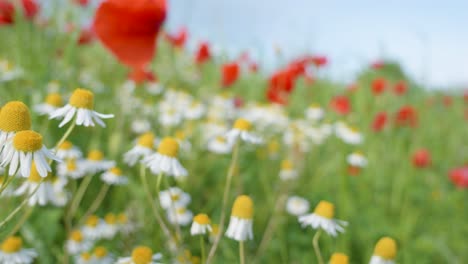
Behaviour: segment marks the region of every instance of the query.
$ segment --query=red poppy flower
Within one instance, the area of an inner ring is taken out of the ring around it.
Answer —
[[[443,100],[443,104],[447,107],[451,106],[453,102],[453,98],[451,96],[445,95],[447,96],[444,96],[442,100]]]
[[[360,174],[361,168],[359,167],[353,166],[349,165],[351,166],[348,166],[348,174],[352,176],[358,176]]]
[[[221,84],[224,88],[228,87],[234,84],[239,77],[240,73],[240,68],[237,62],[234,62],[230,63],[223,64],[221,69],[222,73],[222,77]]]
[[[330,105],[330,107],[337,113],[341,115],[346,115],[350,113],[351,109],[351,105],[349,100],[348,97],[344,96],[336,96],[331,100]]]
[[[408,88],[408,87],[405,81],[399,81],[394,85],[393,90],[396,95],[401,95],[405,94]]]
[[[288,101],[289,93],[286,92],[282,90],[268,89],[267,88],[266,95],[266,96],[269,102],[278,104],[282,105],[286,105]]]
[[[77,43],[78,41],[78,45],[85,45],[91,43],[94,39],[94,33],[91,29],[87,28],[82,28],[84,29],[81,29],[79,37]]]
[[[413,127],[417,125],[418,119],[417,113],[415,109],[411,106],[402,106],[396,114],[395,121],[396,125],[398,125],[403,126],[408,125]]]
[[[93,24],[94,31],[102,43],[124,64],[133,68],[144,68],[152,59],[155,53],[156,37],[166,17],[166,0],[135,0],[131,1],[125,0],[105,0],[99,6],[96,12]]]
[[[372,91],[374,94],[375,95],[379,95],[383,93],[386,87],[387,83],[387,81],[383,78],[378,78],[373,80],[371,85],[372,89]]]
[[[129,73],[128,79],[132,80],[137,84],[143,83],[146,82],[153,82],[157,81],[157,79],[155,75],[152,72],[138,68],[134,68],[132,72]]]
[[[376,114],[372,123],[372,129],[374,132],[378,132],[382,131],[385,127],[387,123],[388,119],[388,116],[386,112],[380,112]]]
[[[250,72],[254,73],[258,72],[258,64],[255,62],[250,62],[248,67]]]
[[[429,166],[431,162],[431,157],[430,152],[426,149],[418,149],[418,150],[414,152],[412,158],[412,162],[415,167],[422,168]]]
[[[179,29],[179,31],[173,34],[170,34],[166,32],[164,35],[165,37],[173,47],[177,48],[181,48],[185,45],[188,35],[187,29],[184,27],[183,27]]]
[[[24,13],[26,17],[26,18],[31,19],[35,17],[39,11],[39,4],[34,0],[21,0],[22,5]]]
[[[328,60],[326,56],[313,56],[311,59],[312,63],[317,67],[321,67],[326,65],[328,62]]]
[[[295,84],[294,74],[293,71],[287,69],[285,70],[280,70],[272,74],[269,80],[269,89],[275,90],[279,90],[290,93],[294,88]]]
[[[89,0],[74,0],[75,3],[83,7],[87,6],[89,4]]]
[[[468,166],[463,166],[465,167],[456,168],[452,170],[449,172],[449,176],[451,180],[457,187],[464,188],[468,188]]]
[[[195,61],[197,64],[201,64],[205,62],[211,58],[211,55],[209,45],[207,42],[203,42],[201,43],[200,43],[195,56]]]
[[[14,5],[10,2],[6,0],[0,0],[0,26],[3,25],[8,25],[13,23],[14,21],[14,14],[15,10]]]
[[[385,66],[385,62],[380,60],[378,60],[371,64],[371,68],[376,70],[381,69]]]

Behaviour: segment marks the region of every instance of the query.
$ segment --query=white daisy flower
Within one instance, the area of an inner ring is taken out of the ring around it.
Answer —
[[[105,127],[105,123],[101,120],[104,119],[112,118],[115,116],[111,114],[102,114],[97,112],[93,110],[94,106],[94,95],[91,91],[83,89],[76,89],[73,93],[69,100],[69,103],[62,107],[52,112],[49,117],[51,119],[63,117],[62,121],[59,125],[59,127],[62,127],[69,122],[74,118],[75,118],[74,122],[80,126],[82,125],[86,127],[95,126],[95,122],[99,124],[100,126]]]
[[[242,141],[243,141],[254,144],[259,144],[263,142],[261,138],[254,134],[250,131],[252,126],[250,122],[245,119],[240,118],[235,121],[233,128],[229,131],[227,132],[226,137],[227,138],[229,142],[236,142],[239,137]]]
[[[90,215],[86,220],[85,224],[82,226],[81,230],[85,238],[93,241],[98,240],[102,238],[102,232],[103,220],[99,218],[95,215]]]
[[[162,254],[159,253],[153,254],[153,252],[149,247],[143,246],[139,246],[135,248],[134,248],[130,257],[119,258],[116,263],[117,264],[161,264],[160,260],[162,259]]]
[[[4,147],[7,142],[11,141],[15,134],[20,131],[27,130],[31,130],[31,118],[29,110],[27,106],[23,103],[19,101],[12,101],[7,103],[1,108],[0,115],[0,153],[2,153]]]
[[[220,122],[213,121],[209,121],[202,124],[201,132],[202,131],[204,131],[201,136],[202,136],[204,142],[208,142],[217,137],[220,135],[225,135],[228,130],[228,128],[224,123]]]
[[[243,195],[237,197],[233,205],[229,224],[225,235],[230,238],[238,241],[253,240],[253,211],[254,209],[252,200],[249,196]]]
[[[359,152],[355,152],[347,156],[347,161],[350,166],[361,168],[366,167],[368,162],[367,160],[363,154]]]
[[[219,154],[226,154],[231,152],[232,150],[233,144],[226,139],[226,137],[222,136],[216,136],[216,137],[210,140],[207,145],[207,149],[212,152]]]
[[[185,226],[191,223],[193,217],[193,213],[185,207],[179,206],[180,207],[176,207],[167,209],[167,217],[169,221],[173,224],[177,223],[178,224],[182,226]]]
[[[84,252],[80,254],[75,256],[74,258],[75,260],[75,264],[94,264],[94,259],[92,255],[88,252]]]
[[[50,93],[49,96],[48,94],[44,103],[38,104],[33,107],[34,111],[40,115],[48,115],[59,108],[63,106],[63,100],[60,94],[56,93]]]
[[[137,141],[137,143],[134,147],[124,154],[124,162],[129,165],[133,166],[141,159],[153,153],[153,151],[155,144],[155,139],[156,141],[154,134],[150,132],[147,132],[139,137]]]
[[[136,119],[132,121],[131,125],[131,129],[134,133],[138,134],[145,133],[151,130],[151,124],[148,120],[142,119]]]
[[[395,260],[397,252],[397,245],[395,240],[389,237],[382,237],[377,243],[375,247],[374,252],[369,263],[370,264],[395,264]]]
[[[115,214],[109,213],[104,217],[104,221],[102,224],[101,229],[102,227],[101,233],[102,231],[102,237],[106,239],[111,239],[117,234],[119,226],[118,222],[118,218]]]
[[[115,168],[112,168],[101,175],[101,180],[110,185],[124,185],[128,183],[128,178],[122,174],[122,172],[119,168],[113,167]]]
[[[313,121],[317,121],[321,120],[324,116],[325,112],[323,108],[322,108],[318,105],[313,104],[306,109],[305,114],[306,118],[309,120]]]
[[[157,95],[162,93],[164,89],[164,86],[158,82],[154,81],[151,81],[146,83],[145,88],[148,93],[152,95]]]
[[[176,187],[172,187],[168,189],[160,192],[159,194],[159,198],[162,209],[163,208],[167,210],[174,206],[175,207],[184,207],[188,205],[191,201],[191,198],[189,194],[184,192],[180,188]]]
[[[0,252],[0,263],[11,264],[29,264],[34,262],[34,260],[38,255],[36,251],[32,249],[27,249],[23,248],[23,240],[19,237],[12,236],[7,238],[2,242]]]
[[[0,166],[4,167],[9,165],[9,175],[15,175],[19,171],[22,177],[30,177],[32,163],[35,162],[38,173],[42,177],[46,177],[51,168],[47,160],[50,159],[57,161],[62,161],[57,157],[48,149],[43,145],[42,136],[38,133],[31,130],[25,130],[16,133],[12,140],[7,142],[2,153],[2,162]]]
[[[57,174],[60,178],[64,178],[69,177],[73,179],[77,179],[81,178],[85,176],[86,172],[84,169],[84,161],[82,160],[69,159],[64,162],[58,164],[57,167]]]
[[[199,102],[192,102],[192,104],[185,110],[184,115],[185,119],[190,120],[197,120],[201,118],[205,113],[206,111],[206,106]]]
[[[69,254],[74,255],[82,253],[87,251],[91,249],[93,245],[92,241],[85,238],[82,232],[78,230],[73,230],[70,234],[68,238],[65,243],[65,248]]]
[[[279,175],[280,179],[284,181],[293,180],[298,178],[298,173],[291,161],[287,159],[286,159],[281,162],[281,169],[279,173]]]
[[[356,129],[349,126],[348,125],[341,122],[338,122],[335,126],[335,135],[346,143],[352,145],[358,145],[362,143],[364,139],[363,140],[363,135]]]
[[[54,177],[51,179],[51,183],[53,188],[53,200],[51,201],[54,206],[61,207],[65,206],[68,201],[70,197],[70,195],[66,189],[65,188],[65,187],[67,183],[67,179],[62,177]]]
[[[179,109],[176,105],[162,104],[160,106],[160,112],[158,118],[159,123],[163,126],[166,127],[173,127],[178,125],[182,122],[183,118],[183,114],[180,108]]]
[[[304,215],[309,211],[310,206],[309,202],[305,199],[301,197],[297,196],[292,196],[287,199],[286,206],[286,211],[290,214],[295,216],[299,216]]]
[[[17,196],[26,195],[29,197],[28,205],[33,206],[37,204],[41,206],[44,206],[50,203],[54,203],[55,199],[55,195],[54,188],[51,182],[51,175],[47,176],[46,180],[41,183],[42,177],[38,173],[36,169],[35,163],[33,163],[31,167],[31,171],[30,175],[27,180],[22,183],[19,188],[14,191],[13,195]],[[28,196],[32,194],[31,198]],[[37,186],[38,188],[36,192]]]
[[[180,163],[177,158],[179,150],[179,144],[175,138],[165,137],[161,142],[158,147],[157,152],[143,159],[143,163],[151,170],[153,174],[165,173],[169,176],[180,177],[184,177],[188,174],[186,170]]]
[[[108,251],[105,247],[99,246],[95,248],[92,255],[94,260],[93,263],[96,264],[113,264],[115,263],[114,259],[111,254],[110,255]]]
[[[338,232],[344,232],[343,226],[347,226],[347,222],[333,219],[334,215],[334,206],[332,203],[325,201],[320,201],[316,207],[314,213],[306,215],[299,216],[299,221],[303,228],[310,225],[314,229],[323,229],[327,233],[332,236],[337,236]]]
[[[13,80],[18,78],[22,76],[24,72],[20,67],[15,66],[10,62],[7,60],[0,60],[0,82],[5,82]]]
[[[210,218],[205,214],[197,214],[193,219],[192,225],[190,231],[191,235],[204,235],[212,231],[211,222]]]
[[[57,157],[64,160],[74,159],[78,159],[82,157],[82,153],[80,149],[72,144],[70,141],[64,141],[58,148],[56,154]]]
[[[92,150],[88,152],[88,154],[86,160],[84,160],[82,165],[85,171],[89,173],[96,173],[100,171],[105,171],[115,166],[115,162],[114,161],[106,160],[104,159],[104,155],[101,151],[97,150]]]
[[[131,233],[136,230],[136,225],[130,221],[125,213],[121,213],[117,215],[117,219],[118,231],[124,234],[128,234]]]

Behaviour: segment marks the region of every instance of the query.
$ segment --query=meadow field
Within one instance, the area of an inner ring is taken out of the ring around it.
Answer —
[[[129,66],[123,55],[102,43],[102,38],[64,21],[58,14],[46,20],[22,15],[20,11],[11,23],[0,22],[0,162],[2,174],[0,192],[0,263],[297,263],[375,263],[467,263],[468,211],[468,92],[461,90],[429,90],[410,78],[395,61],[382,60],[363,67],[352,83],[341,83],[327,78],[327,57],[311,54],[292,60],[271,73],[266,73],[248,55],[232,58],[211,52],[207,42],[194,52],[184,49],[184,37],[158,32],[156,51],[144,69]],[[5,17],[4,1],[0,0],[0,21]],[[72,11],[82,7],[68,6]]]

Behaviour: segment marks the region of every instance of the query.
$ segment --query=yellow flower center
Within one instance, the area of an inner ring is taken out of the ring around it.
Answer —
[[[293,165],[291,161],[289,160],[283,160],[281,163],[281,169],[284,170],[291,170],[293,169]]]
[[[221,136],[217,136],[216,138],[216,142],[217,141],[221,143],[226,143],[227,141],[225,137]]]
[[[31,129],[31,119],[29,110],[27,106],[23,103],[19,101],[13,101],[4,105],[1,110],[0,115],[0,130],[7,132],[14,132]]]
[[[107,256],[108,252],[107,249],[101,246],[97,247],[96,247],[94,251],[94,255],[99,259]]]
[[[334,206],[332,203],[325,201],[320,201],[318,205],[316,207],[314,211],[314,213],[318,215],[326,218],[331,219],[334,217]]]
[[[193,221],[201,225],[207,225],[211,223],[210,218],[209,219],[208,215],[204,214],[199,214],[194,217]]]
[[[138,145],[143,146],[148,148],[152,148],[154,144],[154,141],[155,137],[153,133],[152,133],[149,132],[142,135],[138,138]]]
[[[42,136],[38,133],[31,130],[25,130],[17,133],[16,134],[13,139],[13,144],[16,149],[20,151],[27,152],[34,152],[40,150],[42,147]]]
[[[218,224],[214,224],[213,223],[212,228],[211,234],[215,236],[219,233],[219,226]]]
[[[126,224],[128,222],[128,218],[127,217],[124,213],[121,213],[117,215],[117,221],[121,224]]]
[[[395,259],[397,251],[397,246],[395,240],[389,237],[382,237],[377,243],[374,250],[374,255],[379,256],[386,260],[391,260]]]
[[[77,169],[76,161],[75,159],[71,159],[66,161],[67,170],[70,171],[76,171]]]
[[[175,138],[179,139],[180,140],[184,140],[186,137],[185,133],[183,132],[185,131],[179,130],[175,132]]]
[[[93,215],[91,216],[89,216],[86,221],[86,225],[90,227],[96,227],[99,221],[99,218],[97,216]]]
[[[240,130],[244,131],[248,131],[250,130],[252,125],[251,124],[250,122],[244,119],[240,118],[236,120],[234,124],[234,128]]]
[[[136,247],[132,252],[132,261],[136,264],[147,264],[151,263],[153,254],[152,250],[148,247],[142,246],[138,246],[140,247]]]
[[[63,105],[63,100],[60,94],[56,93],[50,93],[46,98],[46,103],[55,107],[59,107]]]
[[[37,170],[35,162],[32,162],[31,169],[31,171],[28,179],[29,181],[37,183],[41,181],[42,177],[39,174]]]
[[[72,231],[70,235],[70,239],[77,242],[81,242],[83,240],[83,236],[81,232],[78,230],[74,230],[76,231]]]
[[[91,260],[91,254],[87,253],[89,252],[84,252],[86,253],[83,253],[80,255],[83,260],[87,261]]]
[[[334,253],[331,257],[329,264],[348,264],[349,262],[349,257],[347,255],[340,253]]]
[[[117,218],[114,214],[110,213],[106,215],[104,219],[107,224],[111,224],[112,225],[116,223],[117,222]]]
[[[172,201],[178,201],[180,199],[180,195],[178,194],[171,194],[170,196]]]
[[[97,150],[91,150],[88,154],[87,159],[90,160],[95,161],[99,161],[103,160],[104,156],[104,155],[101,151]]]
[[[73,146],[73,144],[69,141],[64,141],[58,148],[58,149],[63,150],[70,150]]]
[[[121,169],[120,169],[116,167],[112,168],[108,171],[111,173],[117,176],[121,176],[122,174],[122,173]]]
[[[186,213],[187,210],[185,208],[181,207],[182,208],[178,208],[176,211],[177,214],[182,214]]]
[[[246,195],[240,195],[242,196],[238,196],[234,202],[231,215],[242,219],[252,219],[253,217],[253,211],[254,211],[252,199],[248,196]]]
[[[93,109],[94,105],[94,95],[91,91],[83,89],[76,89],[73,93],[69,100],[69,104],[77,108]]]
[[[172,157],[176,157],[178,153],[179,148],[179,144],[178,143],[175,139],[170,137],[165,137],[161,142],[158,148],[158,153],[159,153],[166,156]]]
[[[269,142],[268,147],[268,151],[270,154],[274,154],[278,153],[280,146],[277,140],[272,140],[274,141]]]
[[[22,239],[19,237],[11,236],[13,237],[8,237],[1,245],[1,250],[5,253],[14,253],[20,251],[22,247]]]

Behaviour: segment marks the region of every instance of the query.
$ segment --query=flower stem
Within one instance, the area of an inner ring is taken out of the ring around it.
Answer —
[[[69,127],[60,140],[59,140],[54,148],[56,151],[57,149],[69,136],[75,127],[76,125],[76,124],[74,119],[72,123]]]
[[[106,184],[103,184],[98,194],[92,204],[83,216],[81,220],[79,221],[80,223],[90,215],[94,213],[99,207],[103,201],[109,189],[110,185]]]
[[[319,264],[324,264],[322,256],[320,251],[319,244],[319,238],[321,233],[321,229],[319,229],[316,233],[313,238],[313,245],[316,256]]]
[[[204,242],[203,235],[200,235],[200,240],[201,256],[201,264],[204,264],[205,262],[206,257],[205,254],[205,247]]]
[[[19,230],[29,217],[32,213],[34,208],[34,206],[29,206],[25,212],[24,212],[22,217],[21,218],[10,232],[7,236],[8,237],[13,236],[16,232],[20,231]]]
[[[67,214],[66,219],[70,222],[76,212],[83,197],[92,179],[92,175],[90,174],[84,178],[79,187],[71,202],[70,208]]]
[[[243,241],[239,241],[239,250],[240,264],[245,264],[245,258],[244,247],[244,243]]]
[[[35,188],[22,202],[17,208],[13,211],[1,222],[0,223],[0,229],[16,215],[28,202],[31,197],[35,194],[45,179],[46,178],[42,178],[38,185]]]
[[[140,178],[143,186],[149,203],[152,209],[155,218],[161,227],[168,240],[169,239],[171,239],[171,233],[168,228],[166,224],[164,222],[159,212],[154,200],[151,195],[150,191],[146,177],[146,170],[143,163],[142,165],[141,163],[140,170]],[[158,177],[162,177],[161,173]]]
[[[237,162],[238,157],[239,145],[239,141],[236,141],[234,146],[233,153],[230,166],[229,168],[225,186],[222,204],[221,214],[219,227],[219,231],[211,248],[207,259],[206,263],[210,263],[213,258],[219,244],[223,232],[226,214],[227,201],[229,197],[229,192],[233,176]]]
[[[5,170],[4,173],[3,181],[0,188],[0,194],[2,193],[11,182],[14,178],[14,176],[9,177],[8,171],[9,169],[9,165],[3,170]]]

